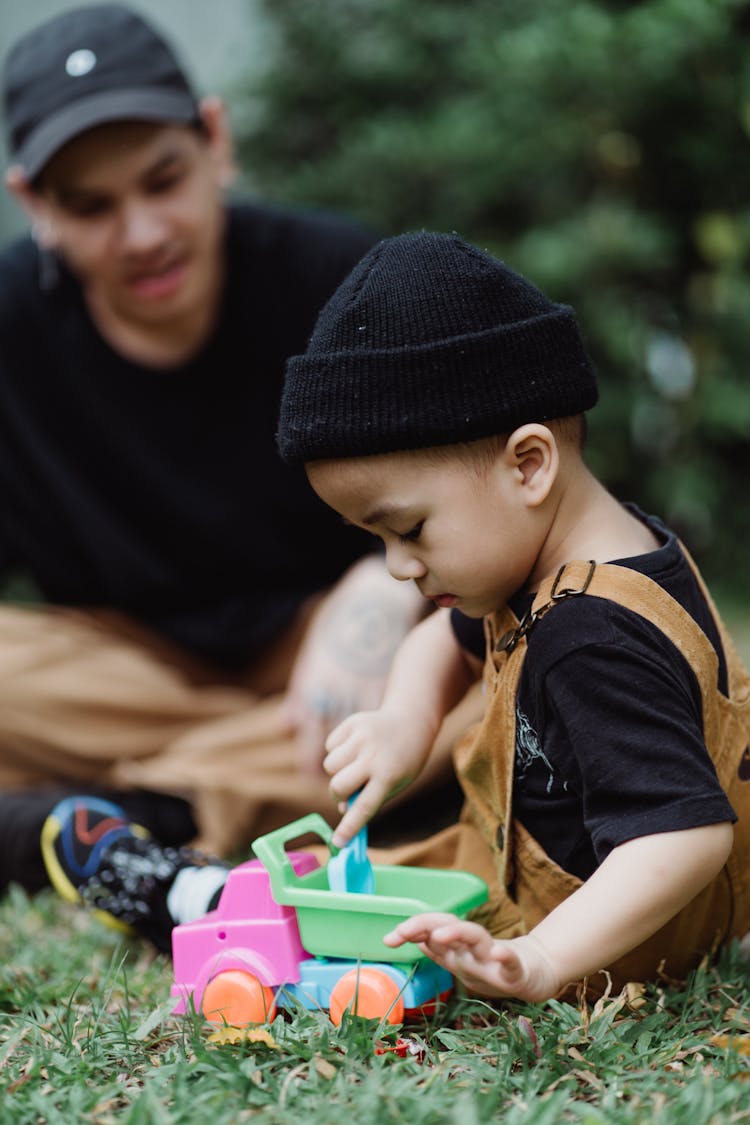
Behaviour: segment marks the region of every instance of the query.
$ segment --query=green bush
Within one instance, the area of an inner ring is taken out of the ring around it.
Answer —
[[[601,378],[602,399],[591,420],[590,461],[614,492],[664,516],[684,536],[713,582],[743,592],[750,525],[748,442],[750,420],[747,258],[750,236],[750,4],[734,0],[525,0],[260,0],[268,38],[265,70],[249,80],[236,100],[239,159],[250,186],[269,199],[342,209],[358,215],[386,234],[411,229],[453,230],[504,258],[553,297],[575,305]]]

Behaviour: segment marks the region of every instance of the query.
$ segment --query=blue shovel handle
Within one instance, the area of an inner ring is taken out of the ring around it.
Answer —
[[[330,857],[327,866],[328,881],[330,890],[340,892],[372,894],[374,890],[374,875],[371,863],[367,855],[368,837],[366,824],[350,841],[341,848],[337,854]],[[348,800],[349,808],[359,795],[355,793]]]

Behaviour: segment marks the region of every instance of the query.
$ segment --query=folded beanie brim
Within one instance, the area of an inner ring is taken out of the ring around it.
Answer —
[[[597,401],[597,383],[570,307],[558,304],[548,313],[514,324],[410,347],[359,348],[290,357],[281,405],[278,445],[282,457],[287,463],[356,456],[469,441],[509,431],[526,422],[549,420],[590,409]],[[415,386],[420,388],[415,402]]]

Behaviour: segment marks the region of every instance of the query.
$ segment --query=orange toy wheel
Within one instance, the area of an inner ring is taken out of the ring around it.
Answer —
[[[237,1027],[269,1021],[274,1018],[276,1011],[273,989],[263,985],[255,975],[245,970],[234,969],[221,972],[209,982],[204,991],[201,1005],[204,1016],[212,1023]]]
[[[351,1013],[366,1018],[384,1019],[391,1024],[403,1022],[404,1006],[399,985],[384,971],[370,967],[354,968],[344,974],[337,982],[332,991],[329,1006],[330,1018],[335,1025],[340,1025],[345,1011],[349,1009]]]

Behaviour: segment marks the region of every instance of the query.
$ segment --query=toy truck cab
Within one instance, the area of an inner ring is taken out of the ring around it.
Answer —
[[[176,927],[172,933],[174,982],[170,993],[178,1000],[174,1013],[184,1013],[189,1002],[215,1022],[223,1022],[218,1012],[227,1012],[231,994],[235,1017],[243,1023],[263,1021],[271,1016],[278,986],[300,982],[300,964],[311,957],[302,946],[295,910],[273,900],[268,871],[258,859],[239,865],[230,872],[217,908],[199,920]],[[295,873],[301,875],[319,865],[310,853],[289,853],[289,861]]]

